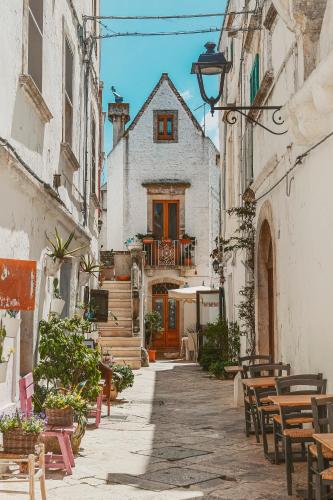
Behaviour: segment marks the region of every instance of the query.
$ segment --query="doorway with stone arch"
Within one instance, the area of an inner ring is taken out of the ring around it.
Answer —
[[[275,360],[275,281],[274,248],[272,236],[271,227],[267,219],[264,219],[260,227],[257,250],[257,300],[258,350],[260,354],[270,354]]]

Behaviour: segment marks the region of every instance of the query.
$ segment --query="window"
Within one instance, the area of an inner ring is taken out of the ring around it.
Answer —
[[[43,0],[29,0],[29,12],[28,35],[28,73],[33,79],[40,92],[42,92],[42,88],[43,46]]]
[[[96,123],[94,118],[92,115],[91,124],[91,194],[96,194]]]
[[[160,140],[173,140],[174,138],[174,116],[169,114],[158,114],[157,139]]]
[[[153,232],[156,239],[161,240],[169,239],[172,240],[178,240],[179,224],[179,201],[153,201]]]
[[[67,38],[65,38],[65,55],[64,88],[65,93],[64,114],[64,138],[65,142],[72,146],[72,139],[73,117],[73,54],[69,42]]]
[[[259,55],[258,53],[255,57],[250,76],[250,101],[252,105],[259,89]]]

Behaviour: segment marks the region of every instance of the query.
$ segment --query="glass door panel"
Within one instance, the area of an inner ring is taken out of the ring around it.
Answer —
[[[163,239],[164,235],[164,203],[162,202],[154,202],[153,209],[153,231],[156,239],[160,240]]]
[[[175,300],[173,299],[169,299],[168,302],[168,330],[175,330],[177,327],[177,305]]]
[[[176,240],[178,239],[178,204],[176,203],[168,203],[168,219],[167,236],[169,239]]]

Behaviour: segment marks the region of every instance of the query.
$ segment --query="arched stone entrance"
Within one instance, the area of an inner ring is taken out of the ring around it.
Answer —
[[[274,246],[272,236],[271,227],[267,219],[264,219],[260,225],[257,252],[257,312],[258,350],[260,354],[270,354],[274,360],[275,354],[275,283]]]

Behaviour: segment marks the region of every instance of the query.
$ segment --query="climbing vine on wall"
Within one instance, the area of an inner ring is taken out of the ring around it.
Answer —
[[[245,285],[241,288],[240,293],[242,299],[238,307],[238,313],[241,324],[241,333],[247,337],[247,351],[249,355],[255,354],[256,347],[255,326],[255,300],[254,277],[255,255],[255,233],[254,220],[256,212],[256,205],[254,201],[245,201],[242,207],[238,207],[232,208],[227,211],[228,215],[235,215],[239,221],[239,225],[233,236],[226,240],[222,239],[220,241],[224,253],[228,252],[232,252],[236,250],[245,250],[246,258],[245,264],[247,269],[247,276]]]

